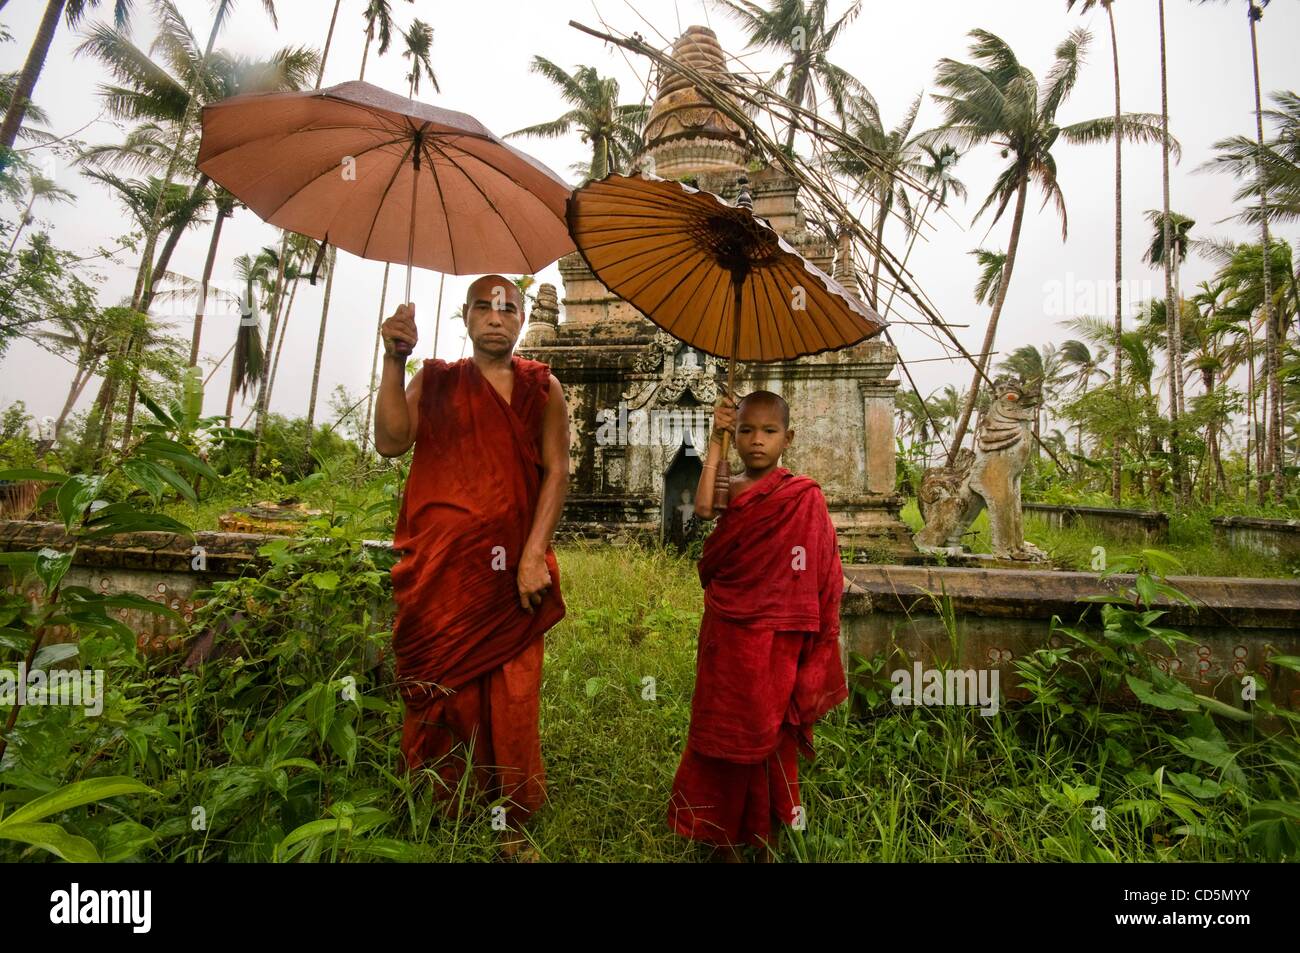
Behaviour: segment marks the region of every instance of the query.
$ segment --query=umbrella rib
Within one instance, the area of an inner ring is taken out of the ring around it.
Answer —
[[[780,312],[773,302],[772,292],[775,290],[772,284],[767,279],[767,270],[762,270],[760,281],[763,291],[763,297],[767,302],[775,336],[783,358],[792,350],[783,333],[782,323],[778,316]],[[756,289],[755,297],[757,303],[758,293]]]
[[[760,360],[767,360],[769,353],[777,353],[779,357],[784,355],[784,343],[777,314],[771,307],[766,276],[760,272],[755,272],[750,279],[754,286],[755,313],[756,317],[755,330]],[[760,309],[760,300],[766,301],[766,305]]]
[[[812,274],[812,277],[817,280],[818,303],[822,306],[829,329],[818,325],[818,331],[826,349],[836,346],[836,343],[831,340],[831,334],[847,337],[842,331],[836,318],[836,313],[838,309],[834,307],[835,299],[840,297]],[[845,299],[844,306],[846,310],[850,307]]]
[[[364,252],[369,250],[370,242],[373,236],[378,218],[383,209],[385,201],[394,184],[397,177],[414,147],[414,140],[412,137],[403,153],[402,160],[395,166],[392,174],[379,200],[376,204],[371,224],[366,234],[366,239],[362,246],[363,250],[363,257],[365,257]]]
[[[426,144],[422,139],[421,146],[434,180],[435,187],[438,192],[440,204],[443,210],[443,220],[447,235],[449,254],[451,258],[452,274],[459,274],[458,267],[456,263],[456,251],[450,223],[450,217],[447,213],[444,193],[436,166],[426,148]]]
[[[642,293],[656,281],[670,273],[677,266],[680,259],[684,256],[689,256],[691,249],[686,248],[649,265],[647,271],[642,272],[642,276],[646,276],[646,280],[637,289],[633,290],[627,284],[623,285],[629,297],[634,297]],[[649,314],[657,311],[663,304],[680,286],[681,279],[651,308],[645,309]],[[601,267],[603,271],[607,271],[612,265],[608,264]],[[656,269],[652,274],[648,269],[650,268]],[[699,269],[693,269],[686,274],[692,273]]]
[[[707,316],[706,309],[699,309],[697,319],[688,338],[695,339],[700,333],[701,327]],[[698,346],[716,356],[720,355],[715,340],[710,347],[706,347],[702,344]],[[717,281],[714,286],[705,298],[705,302],[712,301],[717,295]],[[726,283],[729,289],[730,283],[728,273],[720,270],[717,273],[718,278]],[[705,271],[704,276],[701,280],[701,286],[711,273],[710,269]],[[726,304],[730,308],[730,301]]]
[[[791,324],[792,337],[790,342],[792,346],[789,350],[797,352],[795,356],[801,356],[816,350],[811,347],[805,334],[804,322],[794,320],[793,309],[791,308],[792,317]],[[774,276],[774,284],[780,280],[779,276]],[[803,283],[797,282],[790,287],[798,286]],[[769,303],[772,300],[769,293]]]
[[[433,147],[454,167],[461,172],[493,211],[520,253],[522,260],[527,267],[532,268],[532,261],[496,205],[480,186],[475,178],[466,172],[435,141],[426,144],[426,148]],[[503,176],[517,186],[525,188],[518,180],[482,157],[466,152],[465,154],[483,163]],[[448,230],[450,239],[450,225],[448,221]],[[453,265],[456,258],[453,251]],[[438,176],[435,170],[435,181]]]
[[[666,292],[655,306],[656,311],[660,308],[681,289],[692,276],[701,273],[704,275],[698,280],[701,285],[708,277],[712,269],[708,267],[713,263],[706,263],[704,267],[692,268],[680,277]],[[697,322],[696,333],[698,333],[699,322]]]
[[[329,173],[334,167],[313,176],[289,194],[272,210],[263,218],[267,221],[276,214],[290,201],[307,188]],[[387,145],[392,145],[402,140],[393,140],[388,142],[376,144],[357,154],[356,158],[369,152]],[[258,182],[273,174],[277,170],[271,169]]]
[[[623,257],[617,259],[601,262],[601,270],[606,271],[642,256],[650,254],[654,251],[666,250],[679,244],[684,246],[681,252],[673,252],[673,256],[694,251],[698,247],[689,238],[671,244],[666,243],[653,250],[634,251]],[[585,245],[586,249],[590,251],[623,243],[623,241],[606,243],[602,245]]]

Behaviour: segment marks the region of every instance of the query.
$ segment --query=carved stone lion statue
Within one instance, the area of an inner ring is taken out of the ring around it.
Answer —
[[[1043,552],[1024,540],[1020,488],[1021,475],[1031,452],[1032,426],[1040,396],[1040,382],[1025,383],[1001,377],[994,384],[994,399],[975,436],[976,451],[960,448],[952,466],[934,467],[925,473],[918,497],[925,526],[914,538],[920,551],[959,555],[964,551],[961,540],[983,508],[989,511],[992,555],[1004,559],[1039,561],[1047,558]]]

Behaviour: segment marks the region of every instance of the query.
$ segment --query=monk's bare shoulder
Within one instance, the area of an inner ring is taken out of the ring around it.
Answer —
[[[552,374],[548,374],[548,404],[552,402],[558,402],[562,404],[564,400],[564,394],[563,389],[558,379]]]

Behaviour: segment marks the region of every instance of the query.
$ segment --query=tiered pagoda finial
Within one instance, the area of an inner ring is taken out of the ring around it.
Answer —
[[[664,73],[645,127],[646,148],[642,158],[649,160],[655,174],[664,178],[677,178],[688,174],[706,172],[736,172],[745,168],[749,154],[741,127],[708,101],[684,75],[667,69]],[[673,45],[672,56],[674,60],[699,72],[721,76],[727,75],[725,57],[715,33],[706,26],[689,26]]]

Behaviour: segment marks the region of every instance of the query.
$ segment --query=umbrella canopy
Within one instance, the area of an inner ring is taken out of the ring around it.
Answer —
[[[575,248],[564,222],[565,203],[572,189],[554,171],[498,138],[470,115],[421,103],[358,80],[317,91],[243,95],[203,107],[199,169],[271,224],[308,236],[365,258],[417,266],[457,275],[482,273],[533,274]]]
[[[745,205],[731,206],[715,194],[654,176],[612,174],[574,192],[567,205],[569,230],[591,270],[610,291],[627,301],[671,335],[716,357],[759,362],[785,360],[850,346],[881,332],[887,324],[876,312],[803,257]]]

